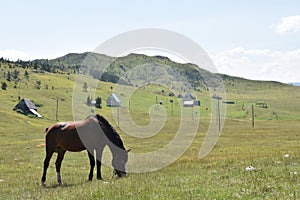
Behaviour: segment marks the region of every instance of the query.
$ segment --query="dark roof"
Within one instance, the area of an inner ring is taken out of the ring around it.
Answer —
[[[35,109],[36,110],[37,109],[35,105],[31,100],[27,99],[24,98],[24,100],[23,98],[24,102],[29,109]]]
[[[38,117],[42,117],[37,111],[37,109],[33,102],[28,99],[22,99],[13,109],[13,110],[17,110],[17,112],[27,115],[27,114],[31,114],[36,116]]]
[[[188,93],[184,96],[184,100],[194,100],[197,98],[192,95],[193,94]]]
[[[37,110],[37,109],[33,102],[28,99],[22,99],[14,108],[14,110],[19,109],[24,110],[22,111],[27,110],[28,110],[32,109]]]

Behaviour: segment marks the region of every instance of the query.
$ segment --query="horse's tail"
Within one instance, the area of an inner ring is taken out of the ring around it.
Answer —
[[[45,128],[45,133],[47,133],[50,127],[46,127],[48,128]]]

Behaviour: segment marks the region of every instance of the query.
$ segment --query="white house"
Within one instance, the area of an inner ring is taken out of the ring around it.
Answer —
[[[121,106],[121,101],[117,96],[116,94],[112,93],[107,100],[107,106],[112,107],[117,107]]]
[[[194,101],[192,100],[187,100],[183,102],[183,105],[186,107],[193,107],[194,105]]]

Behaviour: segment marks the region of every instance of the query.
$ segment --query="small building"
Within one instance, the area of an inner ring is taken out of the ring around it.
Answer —
[[[194,100],[194,106],[201,106],[201,104],[200,100],[196,100],[195,102]]]
[[[196,100],[196,96],[195,98],[192,94],[188,93],[184,96],[183,100],[186,101]]]
[[[193,107],[194,105],[194,101],[192,100],[187,100],[183,102],[184,107]]]
[[[91,103],[89,103],[93,106],[97,105],[96,104],[96,100],[91,100]]]
[[[21,100],[20,101],[13,109],[14,110],[25,115],[30,115],[28,114],[35,115],[37,117],[41,118],[43,116],[41,115],[37,112],[37,109],[35,105],[31,100],[25,98]]]
[[[193,107],[194,105],[194,100],[197,98],[192,95],[193,94],[187,93],[183,98],[183,106],[186,107]]]
[[[111,94],[107,100],[107,106],[112,107],[119,107],[121,106],[121,102],[119,98],[118,98],[116,94],[112,93],[114,94]]]

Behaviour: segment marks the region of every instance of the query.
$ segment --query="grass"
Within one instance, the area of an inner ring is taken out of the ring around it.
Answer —
[[[170,165],[157,171],[145,173],[130,173],[125,179],[112,178],[112,170],[110,166],[103,166],[102,171],[104,181],[97,181],[87,182],[89,167],[87,152],[73,153],[67,152],[62,165],[62,179],[64,184],[59,187],[56,182],[55,163],[55,154],[51,161],[47,176],[47,187],[41,187],[40,182],[45,151],[43,146],[44,140],[44,128],[56,122],[55,115],[56,97],[59,97],[59,121],[68,121],[73,119],[72,110],[72,94],[75,77],[71,75],[38,74],[30,72],[29,80],[22,79],[21,83],[17,88],[13,88],[14,84],[10,82],[6,91],[0,90],[0,199],[300,199],[300,156],[299,152],[300,140],[300,124],[299,87],[277,85],[273,83],[235,82],[233,87],[226,83],[227,99],[237,102],[232,105],[226,105],[227,111],[227,117],[223,131],[214,149],[204,159],[199,159],[198,154],[209,124],[211,111],[211,101],[208,93],[195,93],[201,102],[198,115],[194,120],[200,119],[199,127],[193,143],[181,157]],[[181,115],[187,118],[192,111],[187,108],[185,113],[180,113],[179,102],[175,102],[172,116],[170,104],[163,103],[162,107],[166,112],[167,119],[162,130],[153,137],[142,139],[129,136],[117,128],[117,124],[112,115],[111,108],[95,109],[99,113],[107,117],[120,133],[127,148],[132,148],[132,153],[150,152],[167,144],[174,136],[177,130]],[[161,86],[153,85],[144,88],[138,88],[130,98],[132,102],[130,108],[133,120],[140,125],[146,125],[150,123],[148,111],[151,105],[156,102],[156,96],[165,103],[168,98],[165,88],[165,94],[161,94]],[[44,117],[43,119],[32,118],[16,113],[11,109],[17,104],[19,95],[23,98],[29,98],[42,105],[38,110]],[[104,105],[106,99],[111,92],[113,84],[100,82],[97,87],[96,96],[101,96]],[[264,101],[269,105],[267,109],[255,107],[255,127],[251,128],[251,112],[247,108],[259,101]],[[122,89],[124,95],[118,94],[123,101],[127,98],[127,86]],[[82,102],[89,95],[93,95],[90,87],[87,93],[82,93]],[[41,89],[35,89],[36,80],[41,80]],[[254,167],[254,171],[249,172],[244,169],[250,165]],[[122,107],[120,111],[125,112],[127,108]],[[273,112],[278,114],[278,121]],[[246,110],[240,109],[243,104]],[[286,153],[291,156],[285,158]]]

